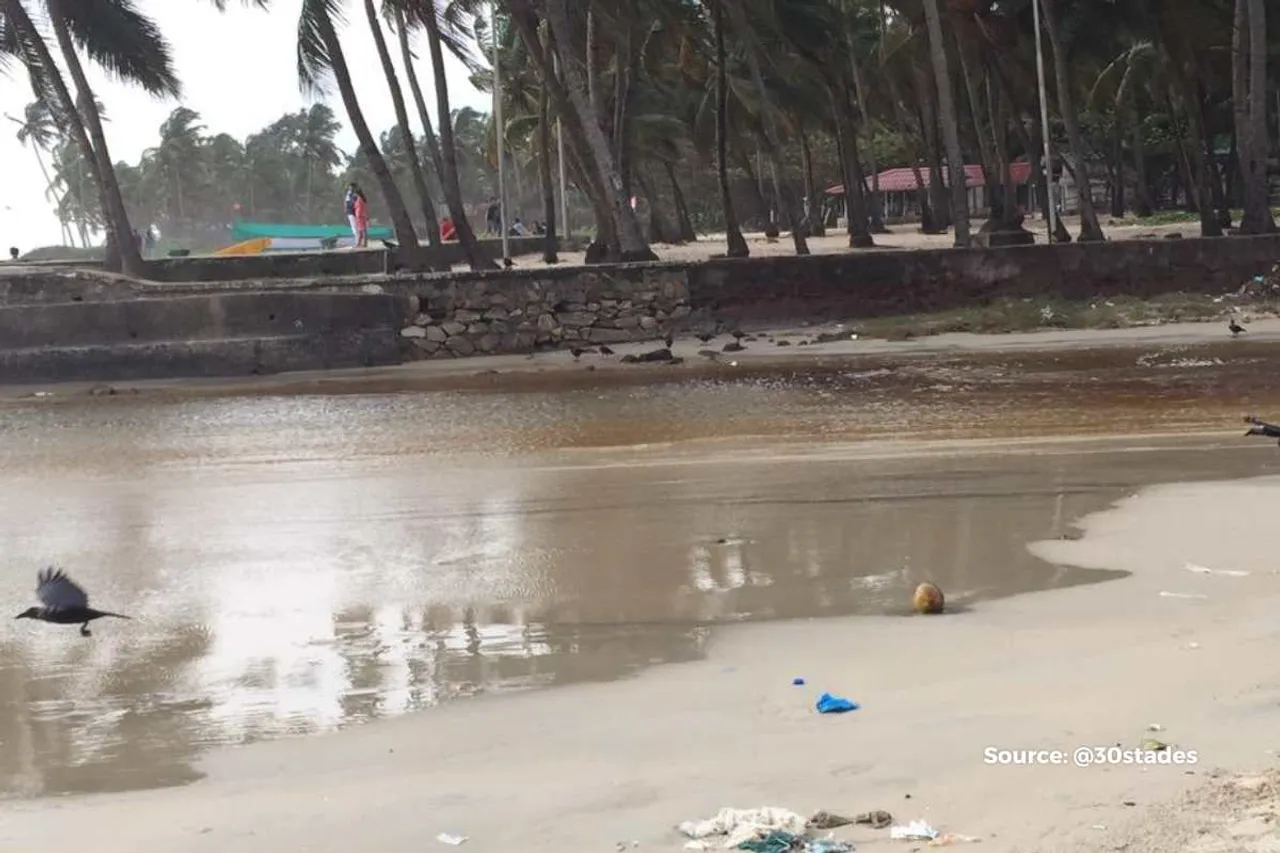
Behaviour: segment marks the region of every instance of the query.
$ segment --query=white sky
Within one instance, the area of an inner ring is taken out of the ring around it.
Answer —
[[[277,0],[271,13],[242,8],[235,0],[221,16],[202,0],[138,0],[139,7],[157,22],[170,43],[184,91],[184,105],[199,112],[208,132],[226,132],[240,139],[289,112],[309,104],[300,93],[295,69],[296,23],[302,0]],[[0,206],[0,251],[14,245],[24,251],[61,242],[59,224],[44,196],[44,183],[32,151],[16,141],[17,124],[0,118],[0,174],[5,186]],[[90,80],[109,117],[105,129],[113,161],[136,162],[143,151],[157,143],[159,126],[178,102],[155,100],[144,93],[110,81],[94,69]],[[376,135],[394,124],[394,111],[360,1],[349,0],[346,11],[347,23],[339,35],[367,123]],[[488,113],[492,99],[471,87],[465,67],[445,53],[452,109],[469,106]],[[0,78],[0,113],[21,118],[23,108],[32,98],[29,84],[19,68]],[[437,121],[432,74],[424,35],[415,42],[416,68],[433,121]],[[337,141],[348,154],[356,149],[355,137],[346,127],[346,115],[335,88],[328,100],[345,127]],[[398,47],[391,33],[384,29],[402,82]]]

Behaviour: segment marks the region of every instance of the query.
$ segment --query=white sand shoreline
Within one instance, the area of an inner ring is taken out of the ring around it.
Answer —
[[[1037,544],[1036,553],[1077,566],[1131,570],[1130,578],[981,603],[969,612],[938,618],[859,617],[720,628],[705,661],[652,668],[633,679],[470,701],[329,735],[213,752],[205,762],[208,779],[180,789],[6,803],[0,807],[0,849],[22,851],[44,848],[55,830],[60,845],[106,853],[169,853],[374,850],[395,853],[445,848],[433,839],[439,831],[468,835],[470,850],[611,850],[617,841],[640,841],[640,849],[680,849],[673,825],[730,806],[778,805],[802,812],[888,810],[900,821],[923,818],[938,828],[981,837],[985,851],[1108,849],[1115,832],[1139,839],[1128,850],[1183,848],[1141,845],[1148,807],[1202,782],[1211,768],[1248,769],[1273,765],[1280,682],[1273,664],[1280,627],[1280,579],[1273,561],[1280,539],[1269,508],[1280,493],[1280,477],[1156,487],[1086,520],[1084,539]],[[1164,725],[1163,740],[1202,756],[1190,776],[1179,767],[989,767],[982,762],[983,747],[1069,749],[1079,744],[1136,746],[1151,721]],[[860,827],[836,832],[864,850],[913,849],[923,845],[888,841],[888,831]],[[811,705],[823,689],[848,695],[864,708],[841,717],[818,716]],[[1185,563],[1252,572],[1247,577],[1205,576],[1185,570]],[[1206,599],[1163,599],[1161,590],[1204,594]]]

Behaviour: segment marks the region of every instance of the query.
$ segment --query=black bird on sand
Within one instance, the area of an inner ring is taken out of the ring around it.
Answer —
[[[1246,328],[1239,324],[1233,316],[1229,322],[1228,328],[1232,335],[1234,337],[1241,333],[1246,331]]]
[[[590,352],[590,350],[580,348],[576,347],[571,347],[570,352],[574,360],[577,361],[584,354]]]
[[[603,345],[599,347],[598,352],[602,355],[609,356],[615,354],[614,350],[613,350],[607,346]]]
[[[1244,419],[1246,423],[1251,424],[1251,428],[1245,433],[1245,437],[1254,436],[1260,436],[1277,439],[1280,445],[1280,426],[1265,422],[1256,417],[1248,414]]]
[[[745,333],[739,329],[735,329],[730,332],[731,336],[735,338],[736,341],[741,341],[742,338],[746,337]]]
[[[673,345],[674,341],[674,337],[672,333],[668,333],[664,339],[664,343],[667,349],[670,349]]]
[[[716,336],[715,334],[707,333],[703,333],[696,336],[699,341],[705,344],[713,340]]]
[[[91,636],[88,626],[90,622],[103,617],[130,618],[121,614],[97,610],[88,606],[88,597],[85,591],[61,570],[50,567],[38,572],[37,597],[43,606],[31,607],[17,615],[17,619],[27,618],[57,624],[80,624],[80,634],[86,637]]]

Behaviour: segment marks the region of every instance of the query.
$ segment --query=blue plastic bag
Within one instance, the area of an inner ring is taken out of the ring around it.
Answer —
[[[827,693],[823,693],[817,701],[816,708],[819,713],[842,713],[859,709],[861,706],[846,698]]]

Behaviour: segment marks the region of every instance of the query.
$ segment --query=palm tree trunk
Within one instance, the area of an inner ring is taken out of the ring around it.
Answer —
[[[529,0],[506,0],[507,8],[539,76],[549,90],[551,104],[565,134],[566,152],[576,185],[584,192],[591,206],[596,225],[596,237],[587,248],[586,263],[595,263],[620,255],[616,226],[606,193],[597,170],[586,168],[588,144],[584,130],[572,105],[566,88],[556,71],[555,62],[548,63],[543,52],[539,20]],[[554,30],[547,28],[546,37],[554,58],[557,48]]]
[[[672,162],[664,159],[662,163],[671,187],[678,231],[681,241],[688,243],[697,241],[697,234],[691,221],[685,197],[676,175]]]
[[[1269,183],[1267,175],[1267,163],[1269,147],[1266,120],[1266,71],[1267,49],[1265,11],[1265,0],[1237,0],[1237,21],[1243,11],[1248,30],[1248,65],[1249,79],[1247,101],[1247,134],[1240,138],[1249,140],[1247,146],[1241,148],[1241,161],[1248,163],[1245,176],[1246,204],[1241,229],[1247,233],[1272,233],[1277,229],[1269,207]]]
[[[406,206],[388,166],[371,133],[365,120],[351,80],[343,51],[327,10],[323,4],[317,4],[316,12],[317,24],[331,63],[332,72],[353,130],[377,181],[393,225],[403,264],[411,269],[423,264],[425,258]]]
[[[63,13],[62,0],[48,0],[49,17],[65,63],[79,94],[79,103],[72,98],[43,40],[19,0],[6,0],[6,12],[16,27],[27,33],[45,61],[49,80],[56,89],[66,111],[69,124],[82,154],[88,162],[91,176],[97,186],[110,237],[106,261],[108,269],[119,268],[124,274],[140,278],[144,277],[146,269],[132,231],[108,151],[97,105],[70,35]]]
[[[402,11],[396,10],[396,25],[397,35],[407,79],[418,116],[423,128],[424,139],[435,175],[443,190],[443,169],[439,144],[431,122],[424,96],[413,65],[414,58],[410,45],[406,19]]]
[[[467,218],[460,188],[456,147],[454,138],[447,80],[445,72],[439,25],[436,15],[435,0],[422,4],[421,20],[427,32],[437,101],[437,114],[440,135],[441,181],[446,202],[460,244],[470,269],[477,270],[498,268],[496,264],[483,258],[480,254],[474,233]]]
[[[614,217],[622,260],[628,261],[657,259],[647,243],[634,212],[629,205],[615,163],[595,112],[587,99],[584,81],[574,59],[561,50],[560,54],[569,99],[583,129],[588,148],[580,154],[591,161],[587,165],[597,171]],[[571,44],[571,31],[566,0],[546,0],[545,14],[558,46]]]
[[[967,192],[963,156],[960,148],[957,113],[955,107],[947,60],[944,36],[937,0],[923,0],[929,39],[932,65],[938,93],[939,117],[947,153],[950,177],[950,197],[955,247],[968,247],[970,240]]]
[[[820,210],[820,196],[816,185],[813,167],[812,156],[807,132],[801,122],[797,122],[797,133],[799,137],[801,158],[801,168],[803,173],[805,192],[808,203],[808,232],[812,237],[825,237],[825,225]]]
[[[429,246],[437,250],[441,244],[438,218],[426,183],[403,96],[373,0],[364,0],[365,13],[374,38],[374,42],[390,92],[399,130],[405,149],[407,163],[422,209]]]
[[[749,257],[749,249],[742,234],[733,203],[728,173],[728,107],[727,60],[723,16],[723,4],[728,0],[709,0],[712,6],[716,57],[715,121],[716,129],[716,157],[717,175],[725,223],[728,257]]]
[[[1135,214],[1139,217],[1147,217],[1152,215],[1153,207],[1148,182],[1146,167],[1146,156],[1141,121],[1131,104],[1126,111],[1130,122],[1131,144],[1135,170],[1135,183],[1134,202]]]
[[[785,170],[785,161],[782,156],[783,146],[776,120],[776,107],[765,84],[754,39],[754,33],[740,5],[732,0],[727,0],[730,17],[739,37],[746,45],[745,53],[752,80],[761,101],[763,140],[771,166],[771,172],[775,195],[780,203],[789,222],[796,254],[800,256],[810,254],[803,228],[799,226],[800,218],[793,192]],[[782,171],[781,183],[778,175]]]
[[[1053,55],[1057,95],[1060,111],[1067,134],[1069,160],[1072,174],[1076,182],[1080,208],[1081,222],[1080,242],[1105,240],[1092,200],[1092,187],[1084,154],[1085,149],[1077,115],[1071,93],[1071,80],[1055,7],[1054,0],[1040,0],[1044,13],[1045,24],[1049,37]]]
[[[558,262],[558,248],[556,214],[557,207],[551,169],[550,99],[547,82],[543,81],[539,89],[538,144],[537,161],[543,205],[543,214],[545,229],[543,256],[544,263],[553,264]],[[543,49],[545,66],[549,67],[553,64],[550,42],[544,39]]]

